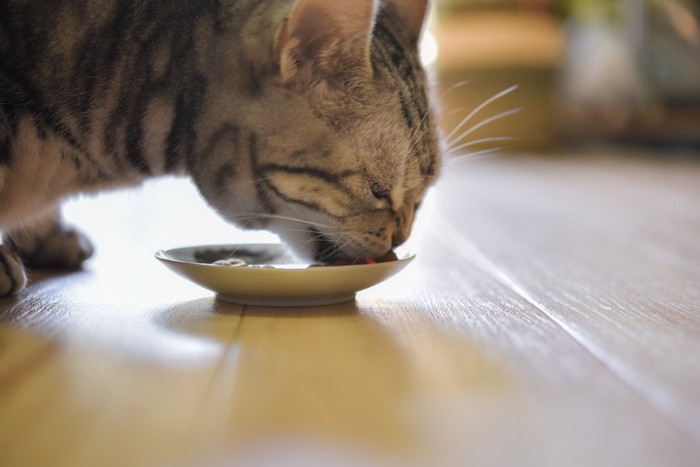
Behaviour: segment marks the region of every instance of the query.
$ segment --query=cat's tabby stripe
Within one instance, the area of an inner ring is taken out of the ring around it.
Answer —
[[[348,188],[342,185],[343,179],[357,175],[359,171],[353,170],[348,170],[337,173],[333,173],[322,169],[311,167],[301,167],[277,164],[266,164],[259,169],[266,174],[269,172],[282,172],[294,175],[304,175],[312,178],[316,178],[330,184],[334,184],[339,189],[350,194],[351,192]]]
[[[197,136],[195,127],[201,111],[207,88],[207,79],[203,76],[197,73],[192,79],[192,85],[178,93],[175,106],[175,116],[171,125],[171,130],[169,134],[166,152],[166,170],[172,170],[184,156],[188,167],[192,169],[195,163],[195,153]]]
[[[70,195],[138,184],[150,177],[168,174],[190,177],[204,197],[224,218],[251,228],[268,228],[304,253],[316,256],[319,245],[332,255],[379,256],[407,238],[415,206],[433,180],[439,157],[436,129],[428,103],[427,84],[416,46],[428,0],[0,0],[0,226],[11,240],[13,233],[24,231],[46,238],[58,233],[37,233],[38,214],[59,224],[58,205]],[[0,255],[0,280],[9,275],[16,282],[2,281],[5,287],[21,288],[22,263]],[[61,263],[84,257],[55,253]],[[91,252],[73,238],[73,252]],[[13,248],[10,242],[0,246],[0,252]],[[39,237],[39,244],[53,244]],[[60,242],[59,250],[71,249]]]
[[[305,199],[289,196],[283,193],[274,185],[267,181],[265,182],[271,191],[278,197],[287,203],[304,207],[305,208],[322,214],[330,218],[337,220],[342,220],[345,216],[333,212],[316,202]]]
[[[45,139],[48,131],[62,138],[73,147],[79,148],[78,140],[60,118],[57,111],[42,98],[40,93],[33,89],[28,80],[19,75],[13,74],[9,67],[3,67],[0,71],[0,88],[3,92],[3,98],[2,105],[9,116],[10,140],[16,136],[18,129],[18,116],[25,114],[31,115],[36,132],[40,138]],[[10,157],[9,152],[4,155]]]
[[[257,134],[253,132],[249,135],[248,142],[248,148],[253,178],[255,185],[259,204],[267,214],[275,214],[275,211],[265,187],[268,183],[264,173],[260,168],[259,156],[258,149]]]
[[[435,171],[436,155],[431,148],[435,146],[435,141],[431,140],[431,132],[427,130],[429,123],[425,117],[428,111],[428,102],[425,90],[425,76],[417,62],[417,55],[407,53],[405,43],[399,37],[402,33],[402,25],[384,11],[379,14],[385,16],[378,20],[374,33],[377,40],[373,42],[372,56],[374,61],[382,65],[382,68],[390,70],[393,82],[401,104],[401,110],[408,129],[413,133],[417,132],[420,137],[415,141],[412,148],[414,155],[420,161],[421,176],[433,176]]]

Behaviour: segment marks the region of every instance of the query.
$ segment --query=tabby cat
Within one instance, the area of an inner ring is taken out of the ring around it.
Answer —
[[[417,46],[429,0],[0,0],[0,226],[4,239],[0,251],[0,295],[12,294],[26,285],[24,267],[77,267],[93,253],[91,243],[78,231],[61,224],[60,202],[71,195],[142,183],[145,178],[169,174],[190,176],[206,200],[226,219],[244,228],[270,229],[299,251],[320,260],[379,256],[407,238],[417,206],[440,168],[438,137],[429,105],[425,74],[419,62]]]

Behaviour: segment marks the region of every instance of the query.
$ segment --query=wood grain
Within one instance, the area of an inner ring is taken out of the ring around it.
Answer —
[[[148,186],[143,192],[80,202],[71,208],[71,219],[86,226],[100,248],[97,258],[82,272],[67,275],[33,274],[31,287],[20,297],[0,302],[0,466],[103,466],[316,465],[691,466],[700,464],[698,409],[698,285],[699,215],[696,205],[699,168],[694,164],[660,164],[652,160],[584,159],[565,160],[533,159],[495,159],[453,167],[425,206],[411,244],[419,258],[402,274],[359,295],[355,303],[324,307],[285,309],[242,307],[216,302],[209,293],[174,276],[150,257],[156,247],[251,238],[212,218],[191,189],[170,181]],[[178,216],[161,209],[154,199],[186,207]],[[201,225],[203,230],[185,230],[182,217]]]
[[[597,160],[539,161],[475,164],[460,176],[460,204],[442,214],[454,225],[450,231],[462,236],[462,253],[483,270],[542,310],[627,384],[682,427],[700,444],[700,361],[692,356],[700,354],[700,204],[700,168],[697,163],[672,162],[661,165],[657,160]]]

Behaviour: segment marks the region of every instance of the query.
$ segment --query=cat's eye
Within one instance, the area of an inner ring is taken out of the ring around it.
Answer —
[[[390,191],[387,189],[383,187],[378,183],[372,183],[371,190],[374,197],[380,200],[389,200],[390,195]]]

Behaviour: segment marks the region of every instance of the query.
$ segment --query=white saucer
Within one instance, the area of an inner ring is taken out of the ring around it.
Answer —
[[[356,292],[370,287],[396,274],[412,261],[416,255],[405,254],[398,260],[373,264],[310,267],[291,263],[282,244],[260,244],[203,245],[156,251],[155,257],[178,274],[203,287],[216,293],[218,299],[235,304],[281,307],[325,305],[353,300]],[[211,260],[228,256],[244,257],[253,267],[238,267],[210,264]]]

